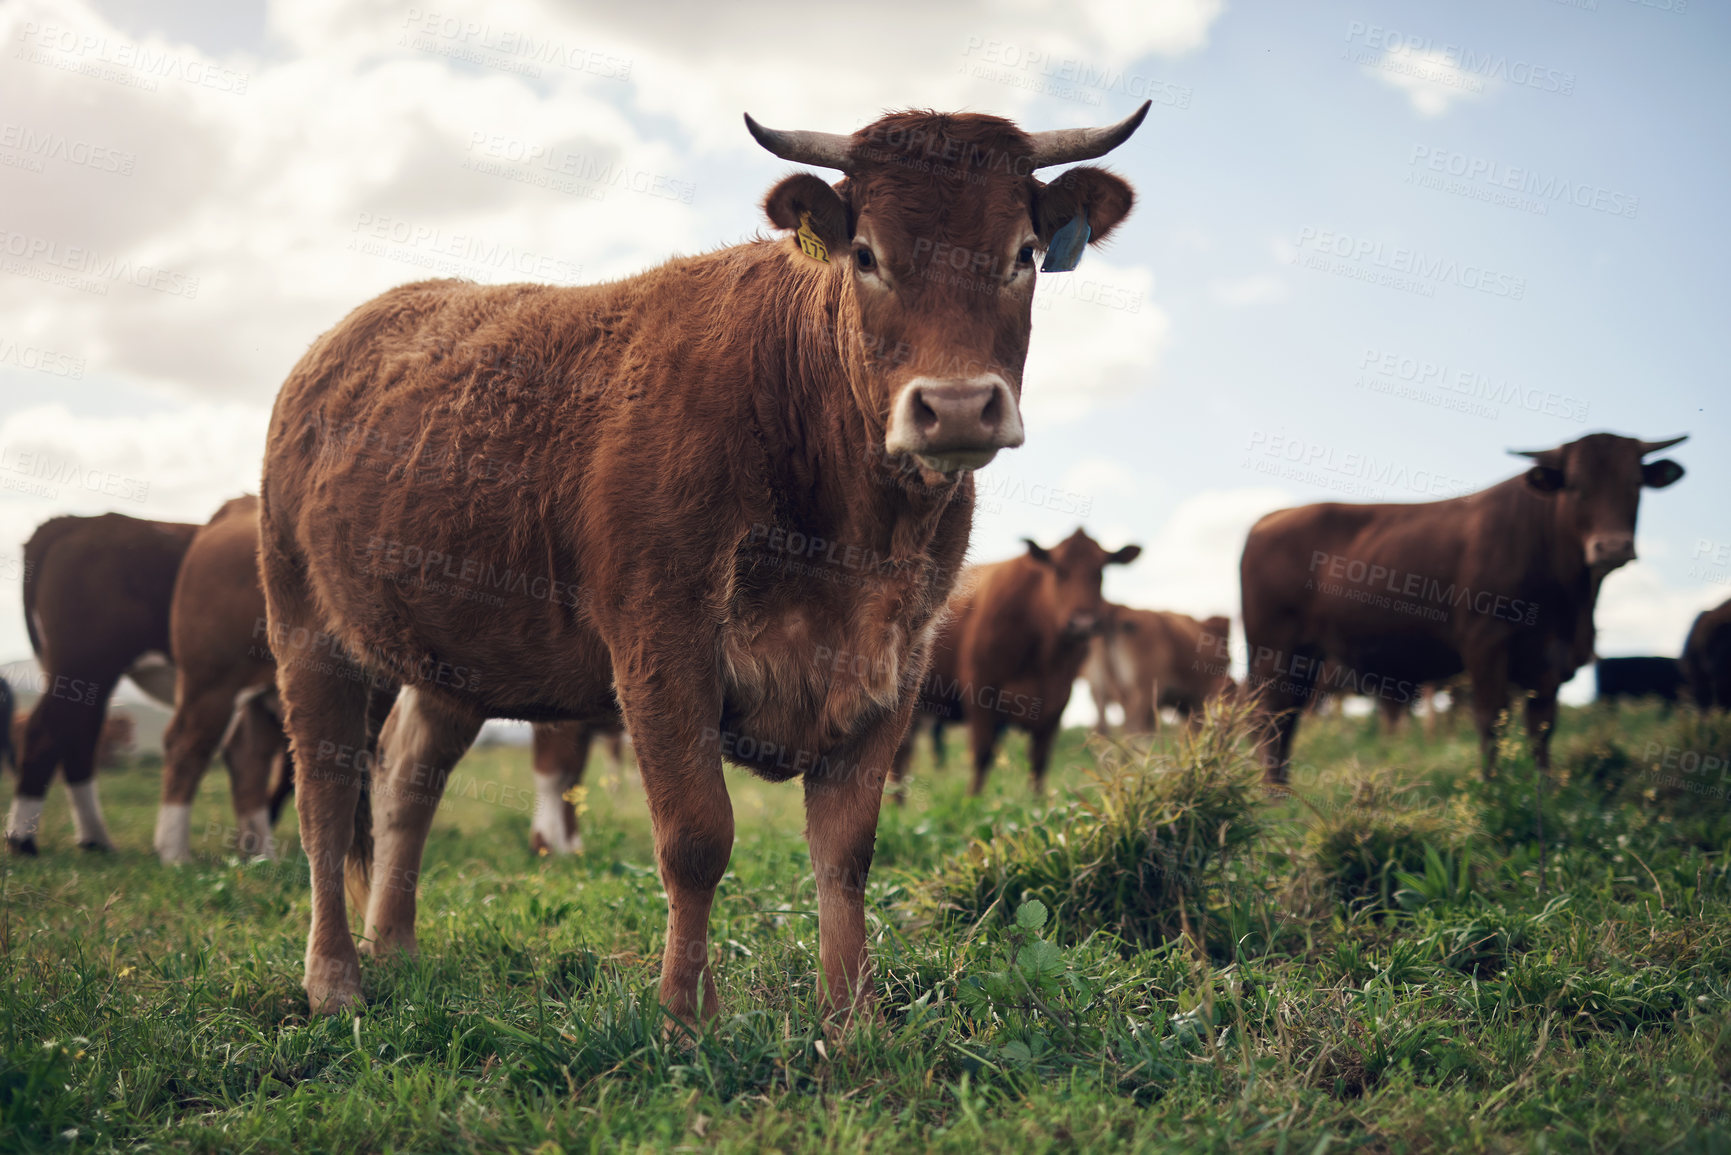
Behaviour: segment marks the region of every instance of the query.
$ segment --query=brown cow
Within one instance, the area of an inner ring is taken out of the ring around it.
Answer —
[[[1126,730],[1151,733],[1158,728],[1159,710],[1169,708],[1185,719],[1197,718],[1207,700],[1230,691],[1233,684],[1229,672],[1230,619],[1219,615],[1202,621],[1182,613],[1109,606],[1101,632],[1092,639],[1083,675],[1089,686],[1098,711],[1097,729],[1108,734],[1107,706],[1116,703],[1124,709]]]
[[[971,569],[964,579],[964,591],[951,601],[951,614],[934,644],[935,658],[918,702],[921,713],[942,721],[961,720],[968,725],[973,768],[970,794],[981,793],[1001,736],[1012,725],[1028,734],[1031,777],[1035,794],[1041,793],[1065,707],[1089,651],[1090,640],[1103,623],[1107,606],[1101,594],[1104,566],[1132,562],[1142,550],[1134,544],[1109,553],[1080,529],[1049,551],[1029,539],[1024,556]],[[912,727],[896,762],[905,767],[913,732]]]
[[[174,591],[171,610],[171,644],[177,670],[175,712],[164,735],[165,760],[161,802],[153,844],[164,864],[190,861],[190,806],[213,753],[225,747],[237,826],[234,846],[244,853],[273,857],[272,823],[282,798],[272,799],[272,774],[283,791],[291,780],[275,685],[275,663],[264,637],[264,596],[257,577],[258,499],[249,495],[230,500],[196,533],[186,553]]]
[[[1704,711],[1715,709],[1731,709],[1731,599],[1697,616],[1689,632],[1681,662],[1683,676],[1698,707]]]
[[[415,880],[436,799],[390,785],[424,763],[437,783],[489,716],[628,724],[644,783],[669,910],[660,997],[676,1020],[708,1019],[719,1011],[707,950],[707,915],[734,842],[724,758],[777,780],[803,774],[827,1004],[845,1014],[873,1002],[862,906],[884,776],[909,719],[930,633],[967,548],[975,469],[1023,439],[1019,401],[1038,251],[1109,234],[1131,207],[1131,188],[1100,168],[1074,168],[1045,185],[1035,169],[1105,154],[1140,124],[1142,110],[1115,127],[1031,134],[990,115],[896,112],[849,136],[747,127],[775,155],[844,172],[834,187],[807,171],[783,178],[763,201],[770,223],[791,233],[674,261],[636,276],[586,288],[429,282],[401,287],[364,305],[316,342],[288,377],[273,411],[264,471],[261,553],[270,629],[300,779],[297,800],[314,891],[305,983],[313,1010],[334,1012],[361,1003],[357,950],[346,920],[344,858],[371,952],[414,949]],[[385,672],[406,682],[386,727],[376,859],[357,834],[364,706],[352,670]],[[812,658],[820,644],[865,656],[863,673],[832,673]]]
[[[26,724],[18,785],[9,813],[6,836],[11,853],[37,854],[35,835],[46,790],[57,768],[62,769],[72,801],[77,843],[85,849],[106,850],[114,846],[102,817],[94,774],[97,748],[111,694],[122,676],[129,676],[151,696],[172,704],[168,606],[182,558],[197,526],[147,521],[116,514],[93,517],[57,517],[41,525],[24,546],[23,608],[29,637],[42,669],[42,694]]]
[[[1466,671],[1470,676],[1484,773],[1494,770],[1496,720],[1507,705],[1510,683],[1531,691],[1525,717],[1539,767],[1546,768],[1558,690],[1593,655],[1593,612],[1599,585],[1610,571],[1634,558],[1634,534],[1640,489],[1668,487],[1684,473],[1669,459],[1643,464],[1643,457],[1685,439],[1647,442],[1599,432],[1553,449],[1523,453],[1536,462],[1523,474],[1466,497],[1430,503],[1370,505],[1322,504],[1271,513],[1252,527],[1241,560],[1244,626],[1250,653],[1250,689],[1260,694],[1267,729],[1263,755],[1271,782],[1284,782],[1299,711],[1317,687],[1406,701],[1423,685]]]
[[[599,735],[615,767],[623,764],[623,731],[617,724],[560,723],[534,725],[532,735],[532,762],[536,786],[536,802],[531,824],[531,849],[539,855],[581,854],[582,844],[576,808],[567,796],[570,790],[582,782],[593,740]]]

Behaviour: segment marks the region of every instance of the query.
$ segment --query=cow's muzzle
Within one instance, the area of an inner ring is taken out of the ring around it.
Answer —
[[[1589,566],[1604,570],[1613,569],[1634,560],[1636,555],[1633,535],[1624,533],[1602,533],[1589,536],[1585,543],[1586,559]]]
[[[1016,400],[1004,379],[996,374],[984,374],[965,379],[914,378],[903,387],[893,403],[885,441],[886,452],[912,454],[926,467],[945,473],[985,466],[1001,448],[1012,448],[1023,444],[1024,433]]]

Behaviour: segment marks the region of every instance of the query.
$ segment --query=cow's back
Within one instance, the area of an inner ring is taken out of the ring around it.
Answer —
[[[33,645],[46,671],[99,677],[122,672],[144,653],[170,651],[169,620],[173,587],[180,565],[197,525],[148,521],[115,513],[97,516],[55,518],[40,527],[25,546],[25,610]]]
[[[250,495],[228,501],[194,537],[186,553],[174,591],[171,626],[174,659],[184,672],[194,667],[214,678],[219,672],[259,668],[273,664],[265,627],[265,603],[258,570],[258,498]]]

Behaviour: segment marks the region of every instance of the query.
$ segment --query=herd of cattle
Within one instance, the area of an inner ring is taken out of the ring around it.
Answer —
[[[108,516],[50,520],[25,545],[24,611],[44,682],[24,732],[7,847],[33,854],[43,796],[56,768],[67,782],[80,846],[111,846],[97,799],[93,752],[109,696],[123,675],[172,706],[154,847],[166,863],[189,858],[190,801],[211,757],[225,757],[242,848],[269,855],[273,821],[292,785],[314,893],[304,982],[314,1011],[334,1012],[362,1001],[351,904],[363,920],[359,951],[413,950],[421,850],[451,770],[490,716],[534,722],[534,847],[551,854],[580,848],[568,793],[595,740],[631,736],[669,904],[660,998],[677,1020],[710,1019],[719,1009],[707,948],[707,915],[734,842],[724,760],[774,780],[802,777],[817,891],[824,998],[844,1017],[873,1003],[862,900],[885,782],[902,779],[916,733],[964,723],[978,792],[1006,728],[1025,730],[1037,790],[1077,677],[1134,729],[1154,729],[1162,709],[1193,716],[1212,696],[1248,692],[1259,708],[1269,779],[1282,782],[1299,713],[1331,694],[1369,694],[1391,711],[1464,672],[1489,774],[1497,719],[1518,686],[1543,765],[1559,686],[1592,656],[1594,602],[1605,574],[1631,559],[1640,489],[1673,484],[1683,468],[1648,456],[1672,444],[1599,434],[1536,453],[1524,473],[1469,497],[1418,505],[1315,505],[1269,515],[1250,531],[1241,570],[1248,678],[1228,676],[1230,622],[1112,606],[1101,596],[1104,567],[1134,562],[1140,546],[1108,551],[1083,532],[1008,560],[964,569],[974,504],[973,471],[1025,439],[1019,404],[1036,269],[1061,275],[1130,212],[1133,190],[1107,170],[1082,164],[1045,183],[1036,171],[1105,155],[1136,131],[1148,106],[1113,127],[1032,133],[985,114],[893,113],[851,135],[747,128],[776,157],[844,174],[833,184],[802,170],[773,186],[762,207],[781,235],[674,261],[632,278],[582,288],[433,281],[402,286],[363,305],[315,342],[287,378],[271,416],[260,496],[231,500],[203,527]],[[1731,603],[1703,616],[1690,640],[1690,676],[1703,703],[1731,705]]]

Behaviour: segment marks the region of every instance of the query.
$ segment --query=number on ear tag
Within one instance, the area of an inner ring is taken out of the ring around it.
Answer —
[[[1085,212],[1079,212],[1054,234],[1041,267],[1042,272],[1072,271],[1077,267],[1091,234]]]
[[[796,235],[800,248],[804,254],[819,261],[827,263],[829,259],[827,247],[811,228],[809,212],[802,212],[800,218],[801,223]]]

